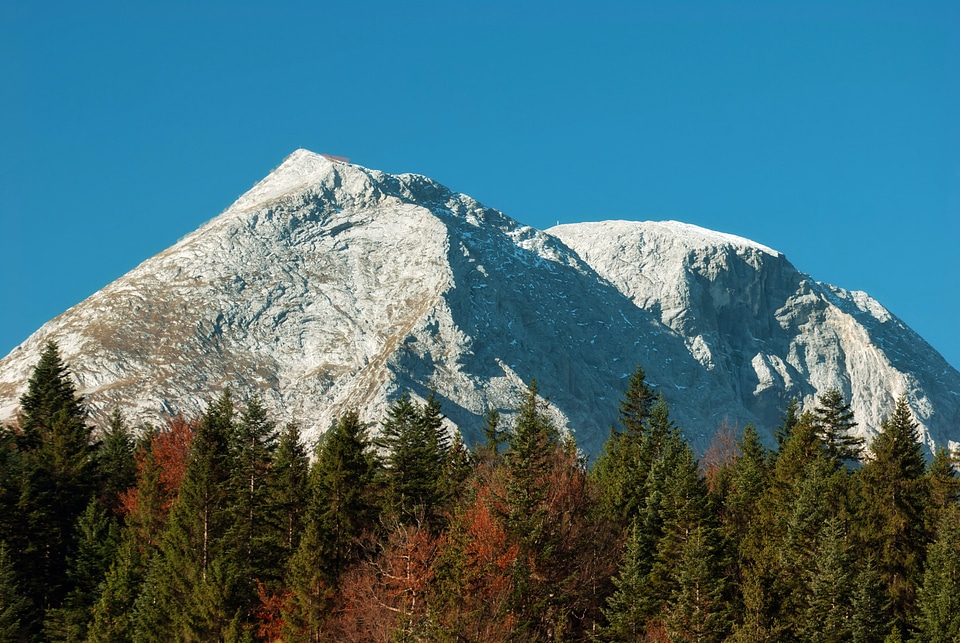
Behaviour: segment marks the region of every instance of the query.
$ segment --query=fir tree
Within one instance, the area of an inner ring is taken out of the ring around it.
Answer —
[[[644,640],[647,621],[650,615],[648,606],[638,598],[644,595],[647,579],[654,553],[651,549],[652,544],[649,538],[638,525],[634,525],[630,530],[620,569],[613,579],[615,590],[608,600],[603,613],[607,620],[606,626],[601,630],[599,638],[604,641],[619,641],[628,642]]]
[[[75,556],[71,559],[68,574],[73,586],[62,606],[49,610],[44,625],[45,634],[50,641],[80,641],[85,639],[88,625],[92,619],[92,607],[99,600],[102,583],[119,547],[120,531],[117,520],[109,515],[100,505],[98,500],[93,498],[77,522],[78,546]]]
[[[559,432],[545,411],[544,403],[540,399],[536,380],[529,384],[519,408],[509,439],[509,448],[506,454],[506,463],[509,481],[508,494],[508,525],[513,535],[530,544],[536,543],[542,534],[542,510],[546,490],[543,482],[551,464],[552,451],[559,441]]]
[[[252,620],[252,611],[257,601],[257,583],[258,579],[276,581],[282,577],[275,523],[277,519],[271,509],[270,503],[269,471],[273,454],[276,448],[277,432],[259,398],[248,400],[246,408],[234,426],[232,438],[232,460],[228,483],[228,506],[230,524],[227,529],[229,547],[239,553],[236,572],[239,576],[236,599],[247,621]]]
[[[638,438],[644,434],[646,420],[651,408],[655,402],[655,395],[653,389],[647,384],[645,371],[639,364],[630,377],[627,388],[620,401],[618,409],[618,416],[619,422],[626,434]]]
[[[891,629],[889,622],[885,620],[883,615],[889,613],[882,580],[872,561],[868,558],[865,565],[861,562],[862,568],[855,574],[852,594],[851,637],[852,643],[871,643],[882,640]]]
[[[707,642],[724,640],[730,628],[730,607],[725,598],[728,582],[724,574],[724,556],[722,539],[719,530],[705,520],[686,531],[677,570],[677,589],[665,607],[664,623],[673,641]]]
[[[933,458],[929,463],[925,477],[929,495],[925,516],[925,522],[928,533],[935,534],[936,528],[946,512],[960,501],[960,479],[956,471],[957,460],[948,450],[941,448],[936,451]]]
[[[776,429],[774,434],[776,439],[778,452],[782,449],[792,434],[793,430],[799,422],[802,413],[800,403],[794,398],[789,401],[780,425]]]
[[[309,459],[305,448],[300,439],[300,428],[294,423],[287,423],[280,435],[279,440],[270,469],[271,506],[276,519],[275,527],[278,531],[277,540],[283,552],[281,557],[286,559],[297,549],[303,528],[304,500],[307,495],[307,484],[309,468]]]

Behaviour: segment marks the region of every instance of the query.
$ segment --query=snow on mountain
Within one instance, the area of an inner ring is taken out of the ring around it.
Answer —
[[[42,327],[0,362],[0,418],[12,418],[43,345],[55,339],[97,419],[119,404],[133,422],[158,421],[171,412],[197,413],[226,386],[242,398],[259,392],[281,421],[296,419],[309,437],[323,431],[345,408],[356,407],[369,422],[378,421],[389,402],[405,390],[422,399],[435,389],[447,415],[470,442],[479,438],[483,414],[490,408],[510,410],[527,382],[536,377],[558,423],[571,429],[586,452],[598,452],[616,418],[616,403],[630,373],[641,363],[692,441],[702,449],[722,422],[772,429],[791,395],[811,403],[814,393],[836,385],[850,396],[863,430],[872,432],[899,393],[906,392],[931,444],[958,439],[960,375],[916,335],[868,296],[817,283],[795,270],[781,254],[745,239],[674,222],[577,224],[540,232],[417,174],[391,175],[299,150],[219,216]]]

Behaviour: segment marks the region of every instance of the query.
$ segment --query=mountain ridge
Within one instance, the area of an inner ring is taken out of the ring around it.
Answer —
[[[0,417],[12,417],[36,355],[49,337],[57,340],[97,418],[116,403],[130,408],[133,421],[155,421],[172,412],[196,413],[226,385],[245,395],[259,392],[282,419],[298,419],[309,436],[322,432],[338,413],[353,405],[375,422],[389,401],[405,389],[422,398],[435,389],[449,418],[469,439],[477,439],[486,408],[510,409],[525,382],[537,378],[558,422],[573,429],[586,452],[597,453],[616,417],[616,399],[638,362],[665,394],[677,419],[694,443],[704,447],[720,423],[757,423],[767,432],[791,395],[810,403],[817,392],[835,385],[849,396],[866,436],[876,429],[896,394],[908,394],[928,447],[958,440],[960,376],[932,348],[870,297],[821,284],[798,272],[781,253],[746,239],[677,222],[570,224],[540,232],[418,174],[388,174],[298,149],[217,217],[46,324],[0,362]],[[939,380],[916,372],[943,367]],[[862,364],[876,364],[882,375],[870,375]],[[819,367],[812,357],[822,352],[827,356]],[[892,357],[875,345],[887,344]]]

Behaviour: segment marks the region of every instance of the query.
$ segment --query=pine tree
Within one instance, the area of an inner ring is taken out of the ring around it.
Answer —
[[[852,412],[842,393],[837,389],[831,389],[818,397],[818,405],[815,410],[817,434],[821,441],[828,456],[839,466],[848,461],[859,461],[864,442],[862,438],[852,435],[851,431],[857,426]]]
[[[638,598],[643,596],[654,553],[651,549],[652,543],[638,525],[634,525],[630,531],[620,568],[613,580],[615,591],[609,598],[603,613],[607,620],[607,624],[601,631],[599,638],[604,641],[620,641],[627,642],[644,640],[647,622],[650,615],[648,605]]]
[[[278,558],[278,542],[272,538],[276,535],[275,518],[270,506],[269,471],[273,454],[276,448],[277,432],[259,398],[250,399],[238,422],[234,424],[231,449],[233,462],[229,474],[227,499],[230,524],[227,528],[228,548],[239,553],[235,571],[238,576],[235,600],[246,622],[253,621],[253,612],[258,601],[257,594],[258,580],[278,581],[282,576],[281,562]]]
[[[627,388],[620,401],[618,409],[618,419],[626,434],[641,437],[645,431],[645,423],[651,408],[655,402],[655,395],[653,390],[646,381],[645,371],[639,364],[630,377]]]
[[[872,561],[868,559],[855,576],[852,594],[851,639],[854,643],[871,643],[882,640],[891,628],[890,623],[884,619],[883,615],[889,612],[882,581]]]
[[[643,640],[665,626],[681,639],[691,636],[715,640],[729,629],[729,606],[726,601],[725,556],[722,535],[709,505],[707,487],[700,474],[696,458],[671,421],[666,404],[660,400],[653,406],[645,439],[647,452],[654,458],[640,497],[644,497],[644,507],[638,513],[631,531],[620,572],[615,581],[617,587],[604,611],[609,624],[600,634],[604,640]]]
[[[946,512],[960,501],[960,478],[957,473],[957,458],[947,450],[942,448],[936,451],[933,459],[929,462],[925,478],[929,495],[929,499],[926,507],[925,522],[928,533],[935,534],[936,528]]]
[[[704,521],[686,530],[677,569],[677,589],[665,607],[664,623],[673,641],[707,642],[724,640],[729,630],[731,617],[730,607],[725,598],[728,582],[724,574],[724,556],[722,539],[718,529]]]
[[[294,423],[287,423],[280,435],[279,440],[270,469],[270,487],[272,511],[276,517],[277,541],[282,551],[281,558],[285,560],[297,549],[303,528],[304,500],[307,495],[307,482],[310,463],[306,450],[300,439],[300,428]]]

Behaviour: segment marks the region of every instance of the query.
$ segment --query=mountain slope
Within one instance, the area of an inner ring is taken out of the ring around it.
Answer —
[[[558,421],[572,428],[585,451],[596,452],[605,440],[627,375],[640,363],[667,398],[689,437],[702,447],[723,420],[772,428],[787,397],[836,385],[854,394],[855,409],[865,431],[877,426],[889,397],[906,390],[933,439],[956,439],[957,400],[958,376],[936,353],[868,297],[810,282],[777,253],[740,240],[678,224],[583,224],[539,232],[419,175],[390,175],[298,150],[218,217],[42,327],[0,363],[0,417],[11,417],[43,344],[57,340],[96,416],[120,403],[134,421],[154,421],[171,412],[195,413],[228,385],[243,397],[259,391],[281,419],[296,419],[309,436],[323,431],[340,411],[357,406],[370,422],[379,419],[388,401],[406,390],[424,398],[432,387],[443,400],[444,411],[471,441],[477,438],[487,408],[510,409],[525,383],[536,377]],[[945,367],[936,382],[912,374],[932,367]],[[873,362],[890,366],[873,373]]]
[[[689,352],[708,370],[719,372],[726,388],[739,398],[744,406],[769,427],[791,398],[801,400],[807,409],[815,405],[816,393],[837,387],[850,401],[864,436],[871,437],[900,394],[906,394],[928,445],[956,442],[960,428],[960,376],[934,349],[869,295],[817,282],[794,268],[781,253],[741,238],[675,222],[609,221],[558,226],[547,231],[562,240],[630,299],[685,337]]]

